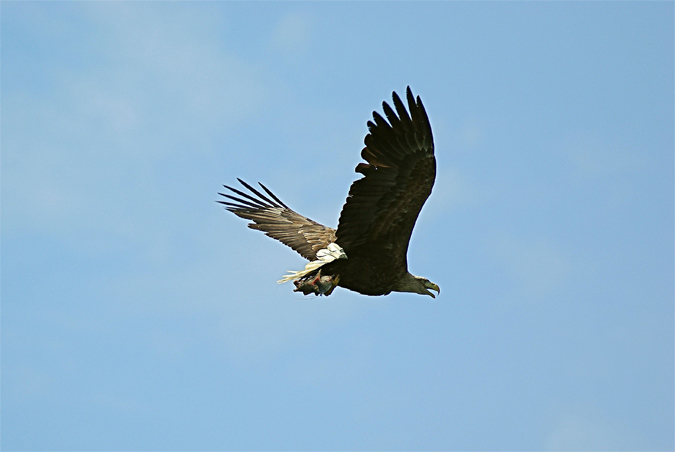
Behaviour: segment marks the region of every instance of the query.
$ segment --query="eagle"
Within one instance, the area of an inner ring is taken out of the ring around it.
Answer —
[[[294,280],[295,292],[328,296],[339,286],[364,295],[377,296],[397,292],[409,292],[436,297],[430,290],[440,293],[439,286],[423,277],[413,275],[408,271],[407,252],[412,231],[422,207],[431,193],[435,179],[436,165],[431,125],[419,95],[415,99],[409,86],[406,91],[408,110],[396,92],[392,92],[393,108],[383,101],[384,117],[373,111],[373,120],[367,123],[369,132],[365,138],[361,157],[366,161],[358,164],[354,170],[364,176],[352,183],[340,215],[337,229],[325,226],[295,212],[260,182],[258,189],[237,178],[243,187],[239,189],[224,185],[229,194],[218,193],[228,200],[217,201],[237,216],[251,221],[247,227],[258,230],[290,247],[309,261],[303,270],[289,272],[278,283]]]

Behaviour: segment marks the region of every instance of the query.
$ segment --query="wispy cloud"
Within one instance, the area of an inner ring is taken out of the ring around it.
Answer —
[[[272,43],[273,47],[284,52],[288,52],[303,51],[309,46],[313,22],[311,18],[307,13],[293,12],[285,15],[280,19],[275,28],[272,37]]]
[[[503,236],[492,245],[494,252],[506,267],[507,271],[517,282],[524,294],[537,297],[546,295],[559,288],[567,279],[570,273],[571,265],[568,257],[552,242],[543,238],[533,239],[516,238],[511,236]]]
[[[588,136],[577,138],[568,148],[567,153],[577,175],[587,177],[610,176],[637,172],[644,169],[646,162],[624,145],[625,144],[609,142],[598,137]]]
[[[432,195],[424,206],[423,213],[424,217],[433,218],[444,214],[448,211],[463,206],[475,204],[481,202],[485,195],[482,191],[470,178],[471,177],[456,168],[448,167],[443,167],[439,172],[433,188]]]
[[[143,204],[159,206],[162,194],[159,168],[171,167],[175,161],[209,152],[215,145],[208,140],[221,136],[251,118],[261,108],[267,89],[255,69],[219,46],[215,27],[209,17],[192,12],[181,20],[179,29],[173,26],[180,12],[172,8],[151,10],[140,4],[110,3],[84,7],[85,14],[66,16],[50,27],[61,29],[65,20],[76,30],[81,20],[98,28],[90,46],[106,48],[91,60],[86,55],[48,60],[49,83],[37,90],[27,90],[4,83],[3,108],[13,113],[6,123],[3,141],[3,178],[13,189],[3,200],[11,213],[4,220],[5,232],[39,228],[76,228],[82,226],[121,231],[137,230],[144,217],[137,209]],[[60,34],[47,28],[43,39]],[[69,36],[65,37],[59,49],[67,49]]]
[[[258,271],[261,256],[227,238],[227,222],[246,235],[245,224],[215,206],[217,180],[209,193],[196,201],[192,199],[205,183],[203,171],[189,171],[196,161],[211,161],[203,155],[220,149],[225,135],[249,120],[263,107],[268,90],[257,69],[224,48],[213,18],[197,9],[151,8],[141,4],[113,3],[85,5],[76,15],[60,17],[76,30],[83,20],[97,29],[91,46],[105,48],[92,60],[53,59],[49,68],[52,83],[38,93],[3,85],[3,110],[12,112],[3,141],[3,184],[13,188],[3,195],[3,238],[15,238],[36,232],[62,248],[67,255],[83,258],[94,275],[89,280],[78,274],[63,275],[89,288],[87,296],[105,304],[104,311],[129,319],[149,313],[167,315],[206,316],[204,333],[231,353],[270,352],[342,316],[336,312],[315,312],[307,317],[297,309],[271,302],[278,290],[291,297],[292,286],[279,287],[274,283],[286,268],[296,267],[290,249],[286,263],[280,262],[268,280],[233,284]],[[182,353],[191,346],[179,334],[157,329],[149,340],[158,353]],[[288,46],[300,45],[306,30],[295,36],[295,27],[305,27],[305,16],[291,16],[280,26],[279,39]],[[275,247],[274,243],[260,234],[260,247]],[[232,253],[238,253],[239,264],[232,263]],[[209,222],[217,212],[219,223]],[[212,143],[213,137],[221,137],[221,143]],[[67,38],[59,49],[67,48]],[[263,260],[273,262],[268,253]]]
[[[598,413],[597,408],[586,406],[573,409],[567,409],[562,412],[552,427],[545,441],[544,449],[552,451],[624,450],[640,449],[630,444],[628,433],[609,423],[607,418]]]

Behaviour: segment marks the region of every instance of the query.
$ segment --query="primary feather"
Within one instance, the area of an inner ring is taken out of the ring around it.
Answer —
[[[253,229],[261,230],[268,236],[280,241],[293,249],[310,261],[316,260],[316,253],[335,241],[335,230],[320,224],[295,212],[278,199],[272,192],[259,182],[260,187],[273,199],[270,199],[240,179],[237,180],[251,192],[253,196],[231,187],[223,186],[240,197],[222,193],[218,193],[234,202],[222,201],[217,201],[225,205],[227,209],[238,216],[252,221],[248,226]]]

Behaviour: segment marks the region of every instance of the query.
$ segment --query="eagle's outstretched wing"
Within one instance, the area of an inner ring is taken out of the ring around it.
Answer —
[[[340,216],[337,232],[337,242],[350,258],[362,254],[380,253],[396,260],[397,264],[407,269],[406,255],[410,236],[421,208],[430,194],[434,183],[436,166],[431,126],[420,97],[414,98],[409,86],[406,93],[410,115],[397,94],[393,92],[393,102],[396,113],[387,103],[382,102],[387,121],[378,112],[373,112],[374,122],[368,121],[369,132],[364,141],[366,146],[360,155],[369,163],[360,163],[355,170],[365,176],[352,184]]]
[[[335,229],[329,228],[299,214],[289,208],[267,188],[263,185],[259,184],[269,197],[266,196],[240,179],[237,180],[252,193],[249,194],[228,186],[223,186],[241,197],[236,197],[228,194],[218,193],[235,202],[223,201],[218,201],[238,216],[253,221],[248,224],[249,228],[260,230],[270,237],[276,239],[295,250],[305,258],[312,261],[317,259],[316,252],[327,247],[329,243],[335,242]]]

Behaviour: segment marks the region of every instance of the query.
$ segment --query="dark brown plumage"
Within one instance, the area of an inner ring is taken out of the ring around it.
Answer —
[[[406,92],[408,110],[395,92],[392,97],[394,108],[383,102],[383,108],[386,119],[376,112],[368,123],[369,130],[361,156],[368,163],[359,163],[355,170],[365,176],[353,182],[341,213],[337,230],[322,225],[294,212],[261,183],[264,193],[239,180],[250,194],[225,185],[235,195],[219,193],[230,200],[220,202],[236,215],[252,221],[248,227],[260,230],[290,247],[310,261],[305,270],[290,275],[283,280],[295,279],[296,291],[329,295],[336,285],[367,295],[385,295],[393,291],[412,292],[434,296],[428,289],[439,291],[438,286],[424,278],[411,275],[407,268],[407,250],[411,234],[420,211],[431,192],[434,183],[436,166],[431,126],[420,98],[415,99],[409,87]]]

